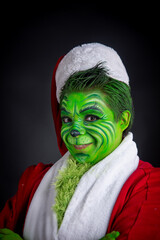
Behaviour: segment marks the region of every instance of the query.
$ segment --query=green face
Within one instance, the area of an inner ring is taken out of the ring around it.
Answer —
[[[124,129],[123,125],[124,121],[115,122],[114,118],[114,114],[112,110],[108,107],[106,101],[105,94],[99,90],[94,89],[82,92],[75,92],[65,95],[61,103],[61,116],[62,122],[61,135],[64,142],[71,155],[79,162],[88,162],[94,164],[98,162],[104,158],[112,152],[120,143],[122,139],[122,134]]]

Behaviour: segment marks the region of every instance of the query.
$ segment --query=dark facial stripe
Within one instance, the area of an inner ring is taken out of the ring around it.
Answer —
[[[69,114],[72,114],[68,111],[67,111],[65,107],[61,107],[61,111],[63,111]]]
[[[91,98],[95,98],[94,97],[99,99],[102,100],[100,96],[101,95],[99,95],[95,93],[96,94],[92,94],[87,97],[87,98],[82,101],[82,102]]]
[[[61,105],[62,106],[68,107],[67,106],[67,104],[65,100],[63,98]]]
[[[94,101],[90,101],[89,103],[85,103],[83,106],[83,107],[88,105],[92,105],[90,104],[95,105],[98,104]]]
[[[66,101],[69,101],[66,95],[62,98]]]
[[[64,130],[67,128],[61,130],[61,136],[63,140],[66,138],[67,134],[67,132],[68,134],[70,129]]]
[[[109,141],[108,136],[104,130],[100,127],[96,126],[93,126],[96,128],[102,131],[104,134],[107,140],[107,144]],[[108,130],[108,129],[107,128],[107,130]]]
[[[97,136],[97,133],[100,137],[102,142],[101,143],[101,144],[98,149],[99,151],[99,148],[103,145],[104,141],[104,139],[100,133],[93,129],[91,129],[87,128],[87,132],[90,133],[88,132],[96,133]],[[94,137],[91,133],[90,135],[93,137]]]
[[[115,129],[112,123],[108,122],[103,122],[102,125],[109,125],[111,128],[113,132],[112,134],[115,134]]]
[[[74,108],[74,112],[73,116],[75,117],[76,113],[78,115],[76,111],[76,107],[77,105],[75,101]]]
[[[102,115],[103,113],[98,107],[94,106],[89,106],[91,107],[87,107],[81,110],[80,109],[80,113],[85,112],[83,111],[91,110],[91,109],[99,111]]]
[[[114,135],[112,131],[112,129],[109,129],[111,128],[104,126],[106,127],[102,126],[105,130],[109,132],[110,136],[112,139],[113,141]]]

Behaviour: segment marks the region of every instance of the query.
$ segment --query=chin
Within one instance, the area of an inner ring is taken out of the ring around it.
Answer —
[[[82,163],[90,162],[89,161],[89,155],[84,153],[78,153],[74,155],[77,162]]]

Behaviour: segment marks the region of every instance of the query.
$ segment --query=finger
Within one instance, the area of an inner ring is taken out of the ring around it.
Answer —
[[[8,236],[10,235],[2,234],[0,232],[0,240],[8,240]]]
[[[121,234],[117,231],[113,231],[112,233],[111,231],[111,236],[115,238],[116,238]]]
[[[4,229],[0,229],[0,240],[22,240],[22,238],[16,233],[15,233],[9,229],[5,228]]]
[[[115,233],[115,234],[116,239],[119,235],[120,237],[120,234],[117,230]]]
[[[9,229],[5,228],[1,229],[0,228],[0,233],[5,234],[10,234],[14,232]]]

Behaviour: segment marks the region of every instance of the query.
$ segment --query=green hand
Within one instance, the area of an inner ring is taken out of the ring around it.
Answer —
[[[20,236],[9,229],[5,228],[1,229],[0,230],[0,240],[23,240]]]
[[[102,238],[99,240],[116,240],[116,238],[121,234],[119,232],[115,231],[112,232],[106,235]]]

